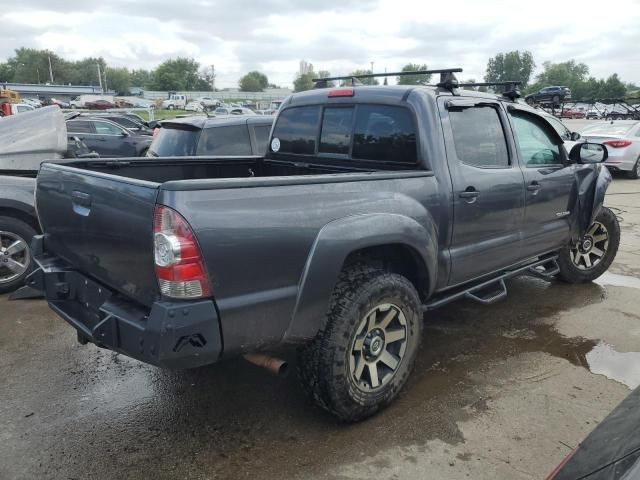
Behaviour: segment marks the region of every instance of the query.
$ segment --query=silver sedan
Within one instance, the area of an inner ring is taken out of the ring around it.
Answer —
[[[605,144],[607,148],[609,155],[605,164],[611,171],[621,171],[626,172],[629,177],[635,179],[640,178],[640,121],[636,120],[613,120],[615,121],[600,122],[585,128],[582,132],[582,136],[586,141]]]

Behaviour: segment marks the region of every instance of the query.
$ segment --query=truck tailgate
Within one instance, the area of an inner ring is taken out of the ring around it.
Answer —
[[[45,253],[59,256],[77,270],[105,285],[149,307],[158,295],[154,266],[153,233],[153,218],[158,184],[150,182],[88,171],[61,165],[44,164],[38,175],[36,193],[36,206],[45,238]]]

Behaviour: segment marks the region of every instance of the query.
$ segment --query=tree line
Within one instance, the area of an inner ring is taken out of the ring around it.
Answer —
[[[212,68],[202,67],[195,59],[180,57],[164,61],[154,69],[129,69],[125,67],[110,67],[102,57],[89,57],[75,61],[66,60],[53,52],[23,47],[15,50],[15,55],[0,63],[0,83],[46,83],[103,86],[120,94],[128,94],[133,86],[148,90],[171,91],[212,91],[215,78]],[[631,83],[624,84],[615,72],[607,78],[598,79],[590,75],[588,65],[571,60],[557,63],[547,62],[542,63],[543,71],[532,78],[536,65],[531,52],[518,50],[497,54],[488,60],[484,82],[498,82],[508,80],[521,81],[523,93],[536,92],[545,86],[562,85],[571,87],[573,99],[621,98],[640,89]],[[240,90],[244,92],[259,92],[274,86],[263,72],[253,71],[242,76],[239,81]],[[312,89],[314,84],[312,80],[321,77],[331,77],[330,72],[322,70],[315,72],[310,64],[307,72],[296,76],[293,83],[296,92]],[[431,75],[408,75],[396,77],[396,84],[415,85],[426,84],[431,81]],[[402,67],[403,73],[428,69],[425,63],[409,63]],[[376,78],[367,78],[360,81],[366,85],[377,85],[382,81]],[[360,69],[352,71],[350,75],[372,74],[371,70]],[[471,83],[473,78],[463,81]],[[385,77],[382,82],[388,83]]]

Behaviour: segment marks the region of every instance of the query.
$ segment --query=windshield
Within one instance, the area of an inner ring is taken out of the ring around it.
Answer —
[[[195,151],[200,130],[172,128],[166,126],[160,129],[149,150],[150,154],[154,156],[191,156],[195,155]]]
[[[601,124],[595,125],[585,128],[583,132],[584,135],[625,135],[633,128],[635,124],[621,123],[603,123]]]

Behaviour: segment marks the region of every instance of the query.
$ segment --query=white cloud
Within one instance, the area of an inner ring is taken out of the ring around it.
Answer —
[[[499,52],[517,49],[532,51],[537,64],[574,59],[588,64],[592,75],[603,77],[617,71],[623,80],[639,83],[640,5],[637,0],[619,0],[614,8],[590,8],[583,2],[558,2],[554,0],[542,0],[526,5],[509,0],[459,1],[452,5],[412,0],[347,0],[338,4],[319,0],[182,0],[157,0],[151,3],[132,0],[4,0],[0,22],[11,27],[0,31],[0,59],[11,56],[14,49],[23,46],[50,49],[66,57],[75,59],[87,56],[103,56],[110,65],[151,68],[165,59],[179,55],[193,57],[202,64],[216,66],[219,87],[235,86],[239,77],[250,69],[262,69],[275,84],[291,84],[301,58],[335,74],[345,74],[356,68],[367,68],[372,60],[376,69],[396,70],[409,61],[427,64],[432,67],[463,66],[462,78],[482,79],[488,58]]]

